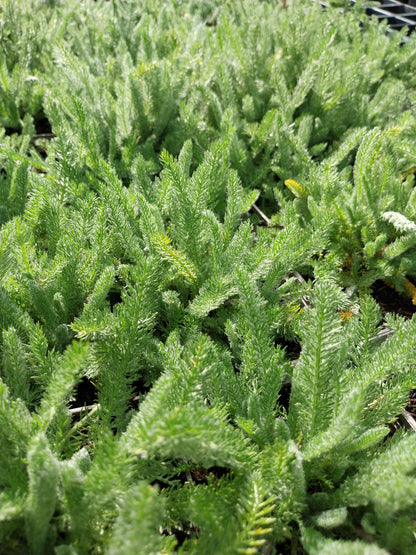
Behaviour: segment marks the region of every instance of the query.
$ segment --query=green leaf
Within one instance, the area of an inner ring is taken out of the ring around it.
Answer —
[[[326,537],[314,529],[312,528],[304,528],[302,531],[302,545],[310,555],[389,555],[389,552],[375,545],[369,544],[359,540],[353,541],[338,540]]]
[[[33,438],[30,443],[28,453],[28,463],[29,489],[25,512],[26,535],[31,551],[34,555],[42,555],[45,551],[49,550],[48,537],[51,531],[51,522],[58,500],[59,468],[59,464],[57,459],[50,449],[47,439],[42,433]]]
[[[189,283],[195,283],[197,279],[197,272],[195,266],[190,262],[185,254],[179,250],[174,249],[171,244],[172,242],[170,238],[162,233],[159,233],[151,237],[152,245],[160,256],[161,259],[166,261],[173,265],[179,275],[181,275]]]

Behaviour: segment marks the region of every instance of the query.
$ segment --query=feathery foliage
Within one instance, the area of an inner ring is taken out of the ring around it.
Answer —
[[[387,30],[386,23],[364,18],[360,1],[342,13],[334,6],[322,11],[318,2],[183,0],[166,3],[4,0],[0,10],[0,552],[22,554],[210,553],[413,554],[415,549],[416,438],[413,432],[392,430],[416,382],[416,320],[383,314],[370,289],[379,279],[415,299],[416,259],[415,127],[416,83],[415,38]]]

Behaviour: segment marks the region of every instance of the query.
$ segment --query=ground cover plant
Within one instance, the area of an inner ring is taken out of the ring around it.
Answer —
[[[409,555],[415,552],[416,434],[392,427],[416,385],[416,320],[385,312],[377,303],[373,285],[382,282],[416,300],[416,198],[414,178],[416,163],[416,38],[387,32],[386,24],[364,18],[359,2],[341,14],[337,6],[324,11],[314,2],[221,1],[3,1],[0,10],[0,552],[15,554],[239,553]]]

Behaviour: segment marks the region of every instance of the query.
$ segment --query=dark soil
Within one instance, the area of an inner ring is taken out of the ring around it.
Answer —
[[[74,408],[92,405],[97,402],[97,390],[93,383],[87,378],[84,376],[76,387],[74,393],[74,398],[69,404],[70,408]]]
[[[35,120],[34,125],[35,125],[36,133],[41,135],[46,134],[51,134],[52,132],[52,127],[49,121],[46,117],[40,117],[39,119]]]
[[[406,406],[407,413],[408,411],[415,420],[416,418],[416,390],[413,390],[410,394],[407,407]]]
[[[403,294],[401,294],[392,288],[383,281],[379,280],[372,285],[372,294],[374,298],[378,303],[381,308],[383,313],[391,312],[410,319],[416,311],[416,305],[413,304],[411,299]]]

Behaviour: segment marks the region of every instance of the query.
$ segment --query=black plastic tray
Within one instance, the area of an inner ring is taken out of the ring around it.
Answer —
[[[411,5],[411,3],[400,2],[395,0],[387,0],[379,4],[381,5],[374,7],[367,7],[366,12],[369,16],[374,16],[381,20],[387,20],[390,28],[399,30],[404,27],[408,27],[410,31],[415,29],[416,25],[416,6]],[[412,0],[413,5],[416,3]]]
[[[405,0],[401,1],[393,0],[384,0],[380,1],[378,6],[368,6],[365,10],[368,16],[373,16],[381,20],[387,20],[390,28],[396,30],[400,30],[406,26],[410,32],[416,30],[416,0]],[[321,1],[320,4],[325,8],[329,6],[329,1]],[[350,0],[351,4],[355,4],[357,0]]]

